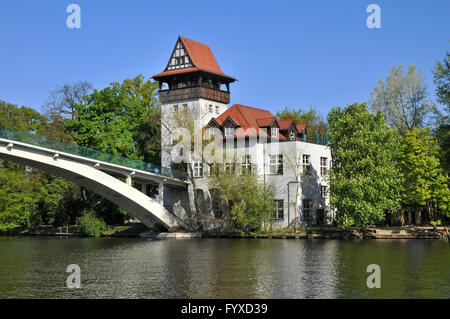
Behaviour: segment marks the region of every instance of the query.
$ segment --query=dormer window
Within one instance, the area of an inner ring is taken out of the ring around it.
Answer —
[[[234,128],[232,127],[225,127],[225,137],[233,137],[234,135]]]
[[[295,140],[295,133],[296,132],[292,131],[290,133],[290,139],[291,141]]]
[[[276,138],[278,137],[279,129],[280,128],[274,127],[272,128],[271,129],[271,136],[272,138]]]

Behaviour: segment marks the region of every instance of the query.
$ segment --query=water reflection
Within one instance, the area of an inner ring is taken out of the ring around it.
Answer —
[[[22,237],[10,238],[2,237],[0,241],[0,298],[372,298],[421,298],[425,297],[450,298],[450,257],[448,243],[441,241],[400,240],[392,241],[287,240],[202,239],[180,240],[157,240],[102,238],[98,239],[76,238],[30,238]],[[382,272],[382,289],[368,289],[366,285],[366,266],[372,263],[380,265]],[[66,266],[74,263],[80,265],[82,288],[77,290],[66,289]]]

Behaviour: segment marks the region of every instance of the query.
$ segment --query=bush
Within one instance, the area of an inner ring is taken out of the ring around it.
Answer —
[[[94,237],[99,237],[103,233],[111,230],[111,227],[106,224],[104,220],[99,217],[92,211],[88,211],[83,214],[83,216],[78,219],[78,223],[80,226],[80,232],[82,235]]]

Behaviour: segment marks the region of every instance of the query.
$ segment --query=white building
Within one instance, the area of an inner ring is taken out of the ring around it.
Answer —
[[[294,224],[296,216],[298,224],[330,224],[334,218],[333,212],[329,209],[328,182],[328,171],[331,161],[331,154],[328,146],[317,143],[306,142],[307,127],[291,120],[279,120],[268,111],[238,104],[228,107],[230,100],[230,85],[235,79],[223,73],[208,46],[179,36],[165,71],[152,77],[160,83],[159,97],[162,111],[161,142],[163,167],[173,167],[180,156],[185,156],[183,148],[174,141],[176,129],[180,124],[180,118],[176,119],[176,114],[182,111],[188,114],[197,121],[195,131],[204,133],[207,128],[215,129],[219,134],[224,147],[233,153],[231,161],[223,163],[222,169],[250,169],[260,175],[266,183],[275,185],[278,210],[273,214],[273,228],[284,227]],[[200,158],[188,158],[193,164],[193,175],[204,214],[220,217],[221,213],[215,190],[211,189],[208,181],[209,165]],[[191,185],[189,202],[193,203],[193,191]],[[163,83],[168,85],[167,89],[162,88]]]

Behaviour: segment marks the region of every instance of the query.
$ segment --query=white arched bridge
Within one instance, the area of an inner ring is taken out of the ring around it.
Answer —
[[[17,131],[0,127],[0,158],[43,170],[72,181],[91,190],[115,203],[149,227],[154,227],[156,223],[167,228],[183,225],[184,220],[180,219],[180,211],[184,211],[181,215],[186,217],[186,212],[189,208],[189,201],[187,193],[188,182],[186,176],[177,172],[148,163],[101,152],[95,150],[29,133]],[[147,184],[158,184],[158,195],[154,198],[147,196]],[[141,185],[141,191],[131,186],[133,181]],[[117,177],[125,178],[125,182],[121,182]]]

